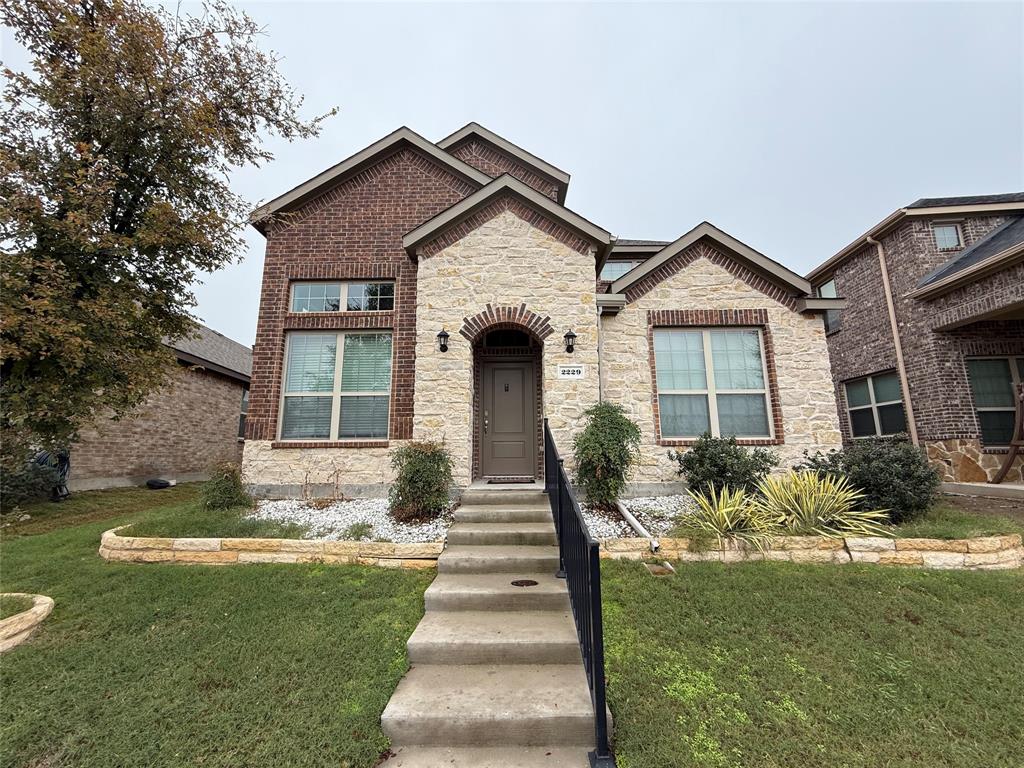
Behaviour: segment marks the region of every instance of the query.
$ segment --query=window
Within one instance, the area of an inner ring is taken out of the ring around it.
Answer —
[[[734,435],[741,438],[768,438],[772,436],[766,382],[767,378],[761,332],[755,329],[718,330],[658,329],[654,332],[655,361],[661,433],[663,438],[695,438],[708,431],[717,436]]]
[[[615,260],[606,262],[601,271],[600,276],[600,280],[612,281],[616,280],[624,275],[643,262],[639,261],[631,261]]]
[[[1015,410],[1014,387],[1024,381],[1024,357],[967,359],[966,364],[983,443],[987,446],[1008,446],[1013,436]]]
[[[824,314],[824,325],[827,334],[840,329],[840,314],[838,310],[827,310]],[[834,278],[817,287],[817,295],[822,298],[838,298],[835,280]]]
[[[387,439],[392,359],[392,333],[302,333],[288,334],[280,432],[281,440]]]
[[[844,383],[847,407],[852,436],[857,438],[897,434],[906,431],[906,421],[899,378],[895,371],[871,376]]]
[[[961,247],[961,238],[959,224],[936,224],[932,227],[937,248],[941,250],[956,249]]]
[[[249,405],[249,388],[243,389],[240,411],[238,431],[238,439],[245,439],[245,429],[247,413]]]
[[[291,312],[326,312],[349,311],[389,311],[394,309],[394,284],[389,282],[351,282],[347,283],[311,282],[296,282],[292,286]]]

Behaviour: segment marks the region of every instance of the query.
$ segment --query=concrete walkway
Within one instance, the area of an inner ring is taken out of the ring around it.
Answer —
[[[382,714],[382,725],[395,753],[385,764],[389,768],[584,768],[594,739],[593,710],[564,581],[554,577],[558,563],[556,538],[547,497],[537,490],[470,489],[465,493],[448,536],[448,544],[438,561],[438,576],[425,593],[426,614],[407,643],[411,667]],[[530,586],[515,586],[512,581],[536,582]]]

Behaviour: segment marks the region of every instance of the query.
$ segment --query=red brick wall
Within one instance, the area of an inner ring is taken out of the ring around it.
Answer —
[[[240,461],[241,444],[237,437],[239,416],[244,385],[236,380],[180,364],[172,374],[169,384],[149,397],[133,416],[116,421],[109,420],[83,432],[71,455],[71,479],[73,486],[99,487],[115,483],[97,482],[103,480],[140,482],[154,477],[175,478],[185,475],[205,474],[214,463],[221,461]]]
[[[253,369],[247,437],[258,440],[273,440],[276,436],[286,330],[301,328],[332,329],[357,328],[393,328],[393,369],[390,423],[390,438],[411,439],[415,361],[416,266],[401,246],[402,235],[472,193],[477,188],[455,176],[434,161],[411,149],[402,149],[314,199],[268,231],[259,320],[253,354]],[[289,313],[289,284],[294,279],[386,278],[396,280],[395,312],[296,314]]]
[[[471,166],[493,178],[506,173],[519,180],[553,200],[557,200],[558,192],[558,185],[548,177],[537,172],[527,165],[487,143],[474,139],[470,139],[447,150],[449,153]]]

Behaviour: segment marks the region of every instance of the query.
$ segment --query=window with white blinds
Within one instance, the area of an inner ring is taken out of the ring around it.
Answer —
[[[387,439],[388,433],[392,355],[392,337],[390,332],[302,333],[288,334],[279,435],[281,440],[320,440]]]
[[[657,329],[654,333],[655,362],[661,433],[665,438],[692,438],[708,432],[716,436],[734,436],[742,438],[767,438],[772,436],[767,387],[767,378],[761,333],[758,329]]]

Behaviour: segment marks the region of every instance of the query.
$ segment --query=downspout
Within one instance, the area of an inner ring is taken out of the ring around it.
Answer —
[[[869,235],[865,237],[868,244],[874,245],[877,253],[884,292],[897,362],[897,370],[900,380],[908,429],[912,443],[916,446],[920,445],[918,437],[905,363],[885,256],[884,248],[881,242]]]

